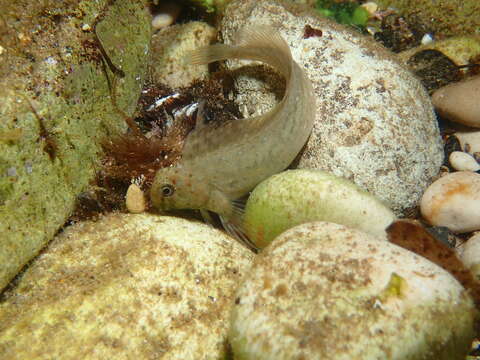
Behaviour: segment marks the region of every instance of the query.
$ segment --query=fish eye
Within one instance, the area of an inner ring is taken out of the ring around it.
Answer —
[[[175,189],[172,185],[168,184],[166,184],[161,187],[161,190],[163,197],[169,197],[173,195],[175,191]]]

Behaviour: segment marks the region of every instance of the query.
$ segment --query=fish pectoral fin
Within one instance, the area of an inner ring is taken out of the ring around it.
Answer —
[[[205,107],[206,101],[202,99],[203,100],[199,100],[198,105],[196,117],[195,122],[195,130],[200,130],[200,129],[205,127],[206,126],[205,119]]]
[[[221,215],[219,215],[220,220],[226,232],[232,237],[238,241],[243,245],[249,249],[256,253],[258,252],[258,248],[250,240],[241,226],[227,219]]]
[[[205,209],[201,209],[199,210],[202,217],[206,224],[210,225],[212,227],[214,226],[215,222],[211,215],[209,211]]]

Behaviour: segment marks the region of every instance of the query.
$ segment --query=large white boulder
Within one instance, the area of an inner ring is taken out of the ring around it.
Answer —
[[[391,53],[371,39],[363,36],[353,30],[332,22],[301,6],[273,0],[243,0],[231,2],[227,8],[220,29],[224,42],[231,43],[235,41],[237,32],[246,26],[269,25],[280,32],[288,43],[294,58],[303,68],[312,81],[317,97],[317,115],[313,133],[299,162],[299,168],[316,168],[332,172],[336,175],[350,179],[382,200],[397,213],[416,205],[423,191],[437,173],[443,158],[442,143],[430,98],[419,81]],[[237,100],[245,116],[268,109],[280,98],[284,84],[282,79],[265,70],[264,66],[249,67],[237,71]],[[306,25],[318,30],[321,36],[304,37]],[[228,61],[230,69],[238,68],[239,61]]]
[[[226,338],[233,295],[240,278],[247,272],[253,258],[251,252],[223,233],[200,223],[166,216],[113,214],[94,222],[79,223],[68,228],[54,240],[19,279],[17,285],[7,291],[0,306],[0,359],[154,359],[173,360],[224,359],[226,352]]]
[[[466,290],[446,271],[422,257],[386,241],[382,241],[361,231],[326,222],[316,222],[297,226],[277,237],[256,259],[252,268],[237,291],[229,336],[235,359],[276,360],[304,359],[313,360],[366,360],[383,359],[396,360],[413,359],[464,360],[475,334],[475,318],[479,315]]]

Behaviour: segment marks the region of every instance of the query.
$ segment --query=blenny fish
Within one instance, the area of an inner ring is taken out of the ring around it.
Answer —
[[[263,115],[230,121],[217,127],[202,123],[201,114],[197,115],[197,123],[195,129],[186,137],[181,160],[173,167],[160,169],[156,175],[150,191],[151,202],[154,207],[161,210],[178,209],[195,209],[215,212],[232,224],[241,227],[242,223],[242,213],[236,200],[245,195],[264,179],[287,168],[295,158],[306,142],[312,130],[315,114],[315,104],[314,91],[310,81],[302,69],[293,59],[288,45],[278,32],[270,27],[258,26],[254,28],[246,28],[239,33],[236,45],[217,44],[194,50],[186,60],[191,64],[204,64],[227,59],[244,59],[258,61],[268,64],[286,78],[286,89],[282,100],[268,112]]]

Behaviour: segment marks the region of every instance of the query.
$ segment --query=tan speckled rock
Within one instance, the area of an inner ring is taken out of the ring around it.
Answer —
[[[68,228],[51,243],[44,253],[37,258],[19,280],[18,284],[6,293],[0,305],[0,359],[153,359],[172,360],[223,359],[225,355],[228,318],[234,291],[240,278],[248,269],[253,257],[252,253],[224,234],[203,224],[178,218],[148,215],[115,214],[102,218],[97,222],[80,223]]]
[[[480,126],[480,103],[479,99],[480,89],[480,75],[479,75],[463,81],[447,85],[435,91],[432,96],[432,101],[439,114],[452,121],[460,123],[469,126],[479,128]]]
[[[443,159],[443,150],[436,120],[429,96],[420,83],[392,54],[372,40],[362,36],[357,32],[323,18],[300,6],[272,0],[243,0],[231,2],[226,10],[221,29],[221,33],[226,43],[235,42],[237,30],[247,26],[257,24],[269,25],[278,30],[288,43],[294,58],[304,69],[313,83],[317,97],[317,116],[314,129],[298,167],[322,169],[351,180],[383,201],[398,214],[407,208],[415,206],[424,190],[438,171]],[[249,66],[242,70],[237,70],[238,102],[245,115],[267,110],[281,97],[283,81],[265,72],[263,66]],[[304,39],[304,30],[306,25],[322,30],[322,35]],[[238,68],[238,62],[228,61],[229,68]]]
[[[216,30],[207,24],[202,22],[189,22],[191,23],[173,25],[162,29],[152,37],[152,50],[151,65],[152,79],[154,82],[161,83],[173,88],[188,86],[193,80],[206,78],[208,72],[208,65],[190,66],[185,61],[185,57],[188,52],[202,46],[205,46],[215,39],[216,34]]]
[[[478,314],[471,299],[463,287],[447,272],[424,258],[388,242],[379,240],[362,232],[331,223],[318,222],[298,226],[287,231],[277,238],[260,254],[237,292],[229,336],[235,359],[276,360],[304,359],[313,360],[387,359],[392,360],[417,359],[464,360],[475,333],[474,321]]]
[[[471,154],[478,153],[480,153],[480,131],[475,131],[471,132],[457,132],[453,135],[455,135],[459,141],[463,150],[463,151],[467,152]]]
[[[460,258],[466,267],[470,268],[470,269],[478,281],[480,282],[480,231],[471,237],[470,237],[466,243],[462,245],[461,250]]]
[[[468,232],[480,229],[480,174],[468,171],[457,171],[459,172],[450,173],[442,177],[430,185],[423,195],[420,205],[422,216],[431,224],[437,226],[444,226],[455,232]]]
[[[452,167],[456,170],[461,171],[472,171],[474,172],[480,170],[480,164],[476,161],[474,157],[467,153],[462,151],[453,151],[449,156],[449,162]]]

